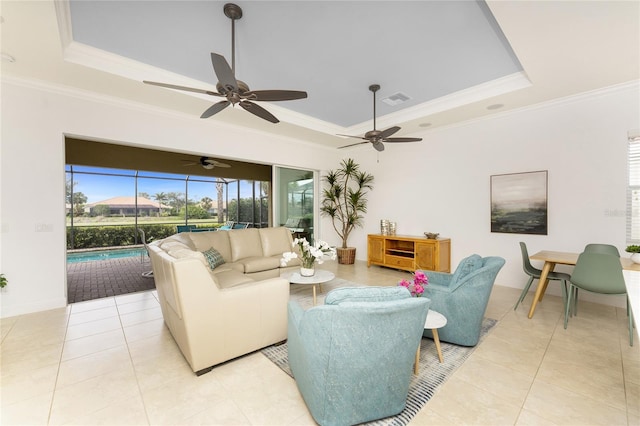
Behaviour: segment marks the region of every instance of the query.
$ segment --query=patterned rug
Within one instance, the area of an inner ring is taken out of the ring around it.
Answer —
[[[475,347],[464,347],[442,342],[441,346],[444,362],[440,364],[433,339],[423,338],[421,343],[419,375],[414,375],[410,384],[406,408],[398,415],[368,423],[366,425],[406,425],[424,406],[437,390],[450,376],[471,354]],[[287,374],[293,377],[288,364],[287,342],[283,344],[267,347],[261,351],[265,356]],[[322,305],[325,293],[332,288],[351,286],[362,286],[345,280],[337,279],[323,285],[322,302],[319,293],[317,303]],[[305,309],[312,306],[312,297],[291,288],[291,300],[298,300]],[[497,322],[495,319],[485,318],[482,325],[481,341]],[[311,292],[311,288],[306,288],[307,292]]]

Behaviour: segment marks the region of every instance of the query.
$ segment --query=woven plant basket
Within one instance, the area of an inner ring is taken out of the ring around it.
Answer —
[[[348,264],[346,265],[354,264],[355,260],[356,248],[352,247],[342,248],[338,247],[337,250],[338,263],[341,264]]]

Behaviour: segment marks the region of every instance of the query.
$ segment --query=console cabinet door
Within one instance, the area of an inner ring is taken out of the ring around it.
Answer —
[[[415,253],[416,269],[427,270],[436,270],[436,262],[435,249],[436,245],[434,243],[426,242],[417,242],[415,248]]]
[[[368,264],[370,265],[372,262],[377,263],[384,263],[384,238],[380,238],[375,236],[368,236]]]

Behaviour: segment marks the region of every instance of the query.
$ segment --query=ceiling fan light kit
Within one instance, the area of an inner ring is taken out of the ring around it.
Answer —
[[[211,52],[211,58],[214,71],[218,79],[216,86],[217,92],[206,90],[149,81],[143,83],[173,89],[198,93],[227,98],[214,104],[202,113],[201,118],[208,118],[218,113],[230,105],[234,106],[238,104],[241,108],[263,119],[273,123],[279,123],[278,119],[265,109],[253,101],[283,101],[307,98],[307,93],[303,91],[283,90],[262,90],[252,91],[246,83],[235,78],[235,21],[243,16],[242,10],[238,5],[231,3],[226,3],[223,9],[225,15],[232,21],[232,65],[230,66],[225,58],[221,55]]]
[[[345,148],[366,143],[371,143],[376,150],[380,152],[384,150],[384,146],[383,142],[393,143],[404,142],[417,142],[422,141],[422,138],[406,138],[408,137],[400,138],[392,138],[390,137],[401,129],[399,126],[394,126],[382,131],[376,129],[376,92],[380,89],[380,85],[376,84],[369,85],[369,89],[373,94],[373,130],[367,132],[364,137],[348,135],[338,135],[355,138],[362,139],[365,141],[339,147],[339,149]]]

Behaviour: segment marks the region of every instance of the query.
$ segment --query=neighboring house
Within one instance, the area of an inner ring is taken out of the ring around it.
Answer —
[[[90,203],[85,206],[85,212],[90,214],[94,213],[96,206],[103,205],[109,205],[110,215],[128,216],[134,216],[136,213],[136,207],[140,216],[158,216],[162,209],[170,209],[171,207],[166,205],[162,205],[158,202],[150,200],[144,197],[137,197],[137,206],[135,197],[131,197],[121,196],[93,203]]]

